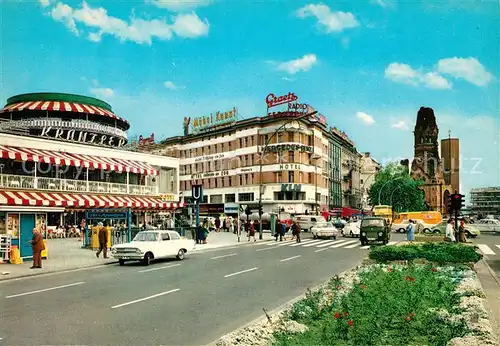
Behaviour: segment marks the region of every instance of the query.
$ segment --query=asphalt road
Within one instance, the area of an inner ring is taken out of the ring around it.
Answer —
[[[155,263],[148,267],[132,264],[121,267],[117,265],[108,265],[99,269],[1,282],[0,342],[11,345],[69,344],[102,345],[204,345],[262,315],[262,307],[271,310],[305,292],[308,287],[313,287],[355,265],[367,255],[367,249],[335,247],[331,248],[329,243],[305,241],[301,247],[283,243],[269,245],[265,243],[194,254],[182,261],[167,261]]]
[[[487,233],[483,233],[475,239],[472,239],[472,242],[478,246],[481,253],[483,253],[484,258],[486,261],[496,274],[499,279],[500,277],[500,234]]]

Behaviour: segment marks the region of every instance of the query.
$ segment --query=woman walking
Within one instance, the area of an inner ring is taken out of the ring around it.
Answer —
[[[409,220],[409,223],[407,229],[407,240],[411,242],[413,242],[415,239],[415,225],[413,220]]]
[[[252,220],[249,225],[248,232],[248,241],[250,241],[250,238],[254,237],[253,238],[254,242],[256,242],[255,233],[254,223]]]

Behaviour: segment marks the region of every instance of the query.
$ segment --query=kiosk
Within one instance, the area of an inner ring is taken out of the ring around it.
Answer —
[[[83,247],[91,247],[92,241],[92,230],[88,228],[91,227],[93,222],[103,222],[107,220],[111,220],[124,221],[127,226],[127,242],[131,242],[132,238],[131,224],[132,220],[132,212],[130,208],[121,209],[113,208],[111,209],[91,209],[86,211],[85,216],[86,225],[85,230],[84,244]]]

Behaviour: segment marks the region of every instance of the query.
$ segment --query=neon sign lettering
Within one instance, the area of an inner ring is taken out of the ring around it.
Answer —
[[[283,95],[278,97],[271,93],[266,97],[266,103],[268,108],[270,108],[274,107],[278,105],[284,104],[296,101],[298,100],[298,97],[293,93],[289,92],[287,95]]]

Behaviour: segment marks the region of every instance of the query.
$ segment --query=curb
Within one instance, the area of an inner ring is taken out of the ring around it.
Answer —
[[[282,304],[276,308],[266,313],[272,317],[276,315],[281,313],[289,308],[294,304],[302,299],[306,298],[306,292]],[[267,317],[265,313],[257,318],[230,332],[220,336],[215,340],[206,345],[209,346],[216,346],[218,341],[223,337],[229,334],[235,333],[248,327],[259,323],[263,321],[267,321]],[[364,259],[355,265],[344,271],[338,274],[333,274],[332,277],[336,275],[338,276],[342,276],[361,265],[365,259]],[[311,292],[315,292],[321,289],[327,284],[329,280],[311,288],[309,288]]]
[[[484,256],[483,255],[483,259],[481,259],[482,263],[484,264],[488,271],[495,281],[500,288],[500,279],[496,274],[489,264],[487,262],[488,257]]]
[[[72,272],[90,269],[118,263],[119,261],[115,260],[109,262],[78,267],[76,268],[71,268],[46,272],[44,272],[25,274],[13,277],[8,277],[8,275],[0,276],[0,284],[7,282],[12,281],[29,278],[40,277],[51,275],[70,273]],[[192,254],[199,254],[217,250],[222,249],[229,249],[238,248],[243,246],[247,246],[257,244],[255,243],[248,243],[250,244],[234,245],[233,244],[214,248],[202,249],[193,251]],[[272,240],[261,240],[256,243],[261,243],[271,241]]]

